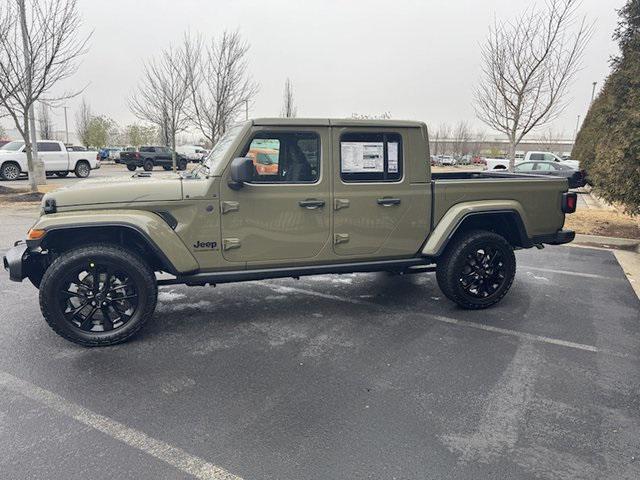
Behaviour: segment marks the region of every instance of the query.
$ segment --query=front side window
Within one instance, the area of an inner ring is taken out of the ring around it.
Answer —
[[[319,179],[320,167],[320,140],[318,134],[311,132],[257,132],[243,151],[243,155],[252,159],[255,169],[253,183],[310,183],[315,182]]]
[[[547,161],[558,161],[558,160],[554,154],[550,153],[545,153],[544,156],[544,160]]]
[[[345,133],[340,138],[340,172],[342,180],[348,182],[356,182],[399,181],[402,177],[403,165],[402,136],[396,133]]]
[[[23,148],[25,142],[21,141],[12,141],[0,147],[0,150],[11,151],[17,151]]]

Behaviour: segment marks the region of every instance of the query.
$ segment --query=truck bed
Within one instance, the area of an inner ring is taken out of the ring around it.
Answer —
[[[432,217],[433,225],[437,224],[451,207],[459,203],[492,200],[511,200],[519,203],[524,211],[523,220],[528,227],[528,235],[533,236],[555,231],[562,228],[564,221],[564,215],[561,209],[562,194],[568,190],[568,184],[565,178],[534,175],[490,172],[468,172],[433,173],[431,183],[433,211]]]

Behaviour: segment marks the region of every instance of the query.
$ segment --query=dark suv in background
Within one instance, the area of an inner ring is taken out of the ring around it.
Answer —
[[[161,166],[166,170],[171,170],[172,164],[173,150],[167,147],[161,146],[142,146],[136,151],[123,151],[120,155],[120,163],[126,164],[128,170],[135,171],[138,167],[142,167],[146,171],[151,171],[156,166]],[[178,170],[186,170],[188,163],[188,159],[183,155],[176,153],[176,162]]]

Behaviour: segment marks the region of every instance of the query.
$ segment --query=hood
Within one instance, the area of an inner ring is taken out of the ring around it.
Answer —
[[[182,177],[177,174],[172,173],[146,176],[134,176],[127,178],[117,177],[83,180],[71,186],[59,189],[46,195],[43,200],[54,198],[57,207],[77,206],[81,205],[86,206],[116,203],[124,203],[173,201],[182,199]]]

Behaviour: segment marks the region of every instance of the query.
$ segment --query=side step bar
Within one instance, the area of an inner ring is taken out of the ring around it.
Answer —
[[[158,279],[158,285],[164,285],[185,284],[189,286],[200,286],[208,284],[216,284],[275,278],[297,277],[309,275],[383,271],[411,272],[414,267],[424,267],[414,269],[421,272],[429,271],[433,269],[424,268],[432,263],[429,258],[421,257],[407,259],[331,264],[297,267],[227,271],[195,274],[177,277],[173,279]]]

